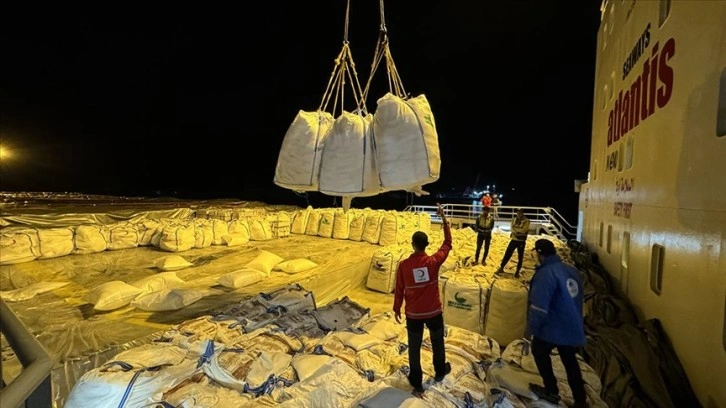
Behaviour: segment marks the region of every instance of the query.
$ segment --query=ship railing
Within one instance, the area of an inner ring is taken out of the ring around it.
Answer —
[[[6,385],[2,377],[2,364],[0,358],[0,407],[5,408],[28,407],[36,407],[43,408],[52,406],[52,393],[50,373],[55,363],[48,353],[35,337],[31,334],[5,302],[0,299],[0,331],[3,335],[23,367],[20,373]]]
[[[568,221],[555,209],[551,207],[517,206],[492,206],[492,211],[496,219],[496,226],[504,230],[509,230],[509,226],[518,209],[522,209],[525,215],[530,221],[531,231],[536,234],[542,234],[553,235],[563,241],[575,238],[577,234],[577,227]],[[461,228],[470,225],[474,225],[478,216],[482,211],[482,206],[475,204],[459,204],[447,203],[442,205],[444,213],[449,221],[454,225]],[[422,212],[430,214],[432,223],[441,224],[441,219],[436,213],[436,206],[430,205],[409,205],[403,211]]]

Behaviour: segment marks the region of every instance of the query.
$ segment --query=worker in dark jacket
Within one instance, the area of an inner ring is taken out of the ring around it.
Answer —
[[[442,304],[440,299],[438,281],[440,267],[445,262],[452,247],[452,240],[450,228],[441,206],[439,206],[437,212],[443,222],[444,240],[438,251],[430,256],[426,254],[425,250],[428,245],[428,237],[424,232],[418,231],[412,235],[412,245],[414,253],[400,263],[397,272],[395,293],[393,309],[396,322],[401,323],[401,306],[405,299],[406,326],[408,337],[408,351],[410,372],[408,378],[415,395],[420,396],[424,391],[422,384],[422,372],[420,358],[420,349],[422,345],[424,326],[428,327],[430,334],[435,374],[435,381],[440,382],[451,370],[451,366],[446,360],[444,344],[444,328]]]
[[[553,371],[550,353],[556,348],[566,371],[568,382],[571,389],[576,407],[586,407],[586,396],[583,379],[576,354],[579,348],[585,345],[583,314],[583,283],[578,270],[562,262],[551,240],[539,239],[535,243],[538,265],[531,281],[528,297],[528,313],[527,329],[532,338],[532,352],[536,365],[544,383],[544,387],[537,384],[530,384],[530,389],[541,398],[557,405],[560,399],[556,378]]]
[[[489,252],[491,241],[493,227],[494,229],[495,219],[490,211],[490,207],[483,207],[482,213],[478,216],[475,227],[477,233],[476,250],[473,265],[479,265],[479,256],[482,245],[484,242],[484,252],[482,261],[482,265],[487,265],[486,260]]]

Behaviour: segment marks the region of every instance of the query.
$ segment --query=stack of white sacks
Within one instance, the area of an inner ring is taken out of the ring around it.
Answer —
[[[82,295],[83,300],[93,305],[94,310],[106,312],[129,306],[143,310],[155,312],[177,310],[193,304],[205,295],[205,290],[201,288],[191,287],[177,275],[177,271],[195,266],[180,255],[168,255],[156,259],[153,266],[160,272],[132,282],[126,282],[119,280],[112,280],[91,288],[88,292]],[[260,250],[257,256],[242,268],[220,275],[215,282],[229,288],[236,289],[250,286],[270,276],[273,270],[291,275],[312,269],[318,266],[315,262],[305,258],[290,259],[286,260],[269,251]],[[55,290],[68,284],[70,282],[48,282],[42,281],[20,288],[0,292],[0,296],[6,301],[24,301],[37,295]],[[223,221],[211,223],[226,225]],[[234,220],[229,224],[234,226]]]
[[[117,250],[135,248],[141,246],[153,246],[168,252],[182,252],[194,248],[202,248],[214,245],[239,246],[251,241],[261,241],[284,237],[289,234],[291,219],[290,213],[284,211],[266,212],[262,210],[240,210],[222,209],[206,214],[214,218],[170,218],[152,219],[143,217],[113,224],[90,224],[66,227],[33,228],[29,227],[8,227],[0,230],[0,265],[21,263],[76,254],[90,254],[110,250]]]
[[[388,314],[363,318],[359,309],[349,306],[332,310],[316,309],[311,294],[292,291],[261,296],[253,302],[228,309],[225,314],[185,322],[163,336],[164,340],[123,352],[103,366],[88,372],[74,389],[66,406],[82,406],[92,400],[96,406],[144,406],[162,402],[180,407],[265,406],[306,407],[461,406],[548,406],[529,392],[526,384],[540,381],[523,335],[526,314],[526,284],[519,280],[494,278],[493,273],[508,241],[508,234],[495,230],[488,266],[467,267],[475,246],[475,233],[469,229],[453,230],[454,248],[442,269],[441,290],[447,327],[446,348],[453,370],[441,385],[432,382],[431,346],[425,341],[422,356],[427,392],[423,400],[412,399],[406,378],[407,362],[405,325],[396,325]],[[393,289],[398,262],[411,252],[410,235],[420,229],[430,235],[430,250],[436,250],[443,238],[441,232],[432,230],[429,214],[361,209],[303,209],[290,213],[264,214],[258,218],[227,217],[228,211],[214,215],[221,218],[184,220],[143,220],[106,227],[30,229],[3,235],[3,239],[25,240],[32,253],[11,252],[11,259],[48,257],[110,249],[108,236],[115,235],[113,248],[152,245],[176,248],[228,245],[275,238],[268,225],[287,221],[293,234],[359,241],[382,246],[371,258],[368,288],[389,294]],[[98,310],[113,310],[129,306],[151,311],[175,310],[190,305],[202,296],[198,289],[188,288],[175,272],[193,265],[178,254],[158,258],[154,264],[161,272],[135,282],[111,281],[92,289],[83,297]],[[243,268],[220,276],[216,282],[233,289],[252,285],[276,270],[292,275],[318,266],[306,259],[284,260],[272,252],[262,251]],[[581,361],[591,406],[605,406],[598,396],[601,386],[591,368]],[[572,400],[559,359],[553,358],[564,402]],[[532,262],[525,263],[524,278],[531,276]],[[566,260],[568,252],[557,242]],[[351,323],[351,315],[362,319]]]
[[[97,407],[138,406],[211,407],[249,407],[269,406],[292,407],[476,407],[507,406],[516,407],[549,406],[527,390],[528,382],[540,383],[526,341],[515,341],[504,349],[491,337],[447,324],[445,346],[452,371],[440,384],[433,381],[432,354],[428,334],[425,334],[421,357],[426,391],[422,400],[412,396],[407,379],[407,338],[405,325],[395,323],[390,313],[367,315],[367,309],[345,298],[317,308],[313,296],[297,284],[225,308],[218,312],[179,324],[164,333],[157,341],[122,352],[100,367],[87,372],[76,384],[66,402],[65,407],[87,406],[90,400]],[[591,406],[606,407],[598,396],[601,385],[592,369],[580,360]],[[564,402],[572,402],[563,367],[554,359],[555,370]]]
[[[390,210],[352,209],[346,211],[341,208],[322,208],[316,209],[310,207],[292,213],[291,234],[307,235],[346,240],[361,241],[383,246],[398,244],[409,241],[412,233],[419,230],[426,231],[431,231],[431,219],[429,213],[407,212],[402,212]]]
[[[82,299],[93,305],[96,311],[110,311],[129,306],[153,312],[176,310],[186,307],[201,299],[205,292],[201,289],[188,287],[187,283],[176,275],[177,271],[194,265],[179,255],[168,255],[155,260],[155,266],[162,272],[128,283],[117,280],[104,283],[90,290]],[[315,262],[305,258],[299,258],[286,260],[269,251],[260,250],[257,256],[242,268],[220,275],[215,282],[229,288],[235,289],[247,287],[269,277],[273,271],[279,271],[291,275],[312,269],[318,266]]]
[[[230,209],[209,210],[205,214],[208,218],[170,218],[152,219],[143,217],[107,225],[92,224],[64,227],[35,228],[29,227],[8,227],[0,230],[0,265],[15,264],[76,254],[90,254],[110,250],[128,249],[143,246],[152,246],[168,252],[181,252],[196,248],[205,248],[213,245],[238,246],[253,241],[262,241],[289,236],[291,234],[302,234],[337,239],[347,239],[385,246],[408,241],[412,233],[417,230],[429,231],[431,227],[430,216],[426,213],[403,212],[367,209],[317,208],[308,207],[297,211],[234,210]]]
[[[424,213],[402,212],[365,209],[354,209],[344,212],[341,208],[308,208],[292,212],[280,211],[268,212],[258,209],[229,209],[207,210],[204,216],[216,218],[166,219],[150,219],[145,217],[109,225],[86,225],[44,228],[12,227],[3,229],[0,235],[0,264],[13,264],[70,255],[91,254],[108,250],[128,249],[143,246],[152,246],[166,251],[179,253],[195,248],[204,248],[214,245],[237,246],[253,241],[262,241],[285,237],[291,233],[336,239],[344,239],[388,246],[407,242],[415,230],[429,231],[431,227],[430,215]],[[180,255],[157,258],[154,265],[161,272],[136,282],[110,281],[89,289],[82,297],[99,311],[109,311],[129,306],[149,311],[163,311],[176,310],[192,304],[205,295],[203,291],[189,287],[175,272],[193,265]],[[292,274],[315,268],[316,264],[306,259],[284,260],[272,252],[261,251],[259,257],[244,267],[219,277],[217,283],[235,289],[246,287],[268,277],[273,269]],[[42,281],[26,287],[3,291],[3,298],[8,301],[22,301],[63,286],[69,282],[46,282]],[[386,276],[383,285],[391,285],[390,276]]]

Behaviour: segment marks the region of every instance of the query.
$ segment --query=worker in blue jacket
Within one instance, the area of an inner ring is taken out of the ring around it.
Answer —
[[[572,266],[563,263],[555,248],[553,242],[547,239],[540,239],[535,242],[535,249],[538,265],[531,281],[528,297],[528,310],[527,329],[532,338],[532,353],[544,386],[530,383],[530,389],[539,397],[557,405],[560,399],[557,381],[552,368],[551,351],[556,348],[564,366],[575,403],[572,407],[586,407],[586,396],[583,379],[576,354],[585,343],[583,315],[583,284],[579,271]]]

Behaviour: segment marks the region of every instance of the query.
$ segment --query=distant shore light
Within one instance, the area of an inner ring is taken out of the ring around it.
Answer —
[[[11,151],[5,146],[1,145],[0,146],[0,160],[4,160],[9,158],[12,157]]]

